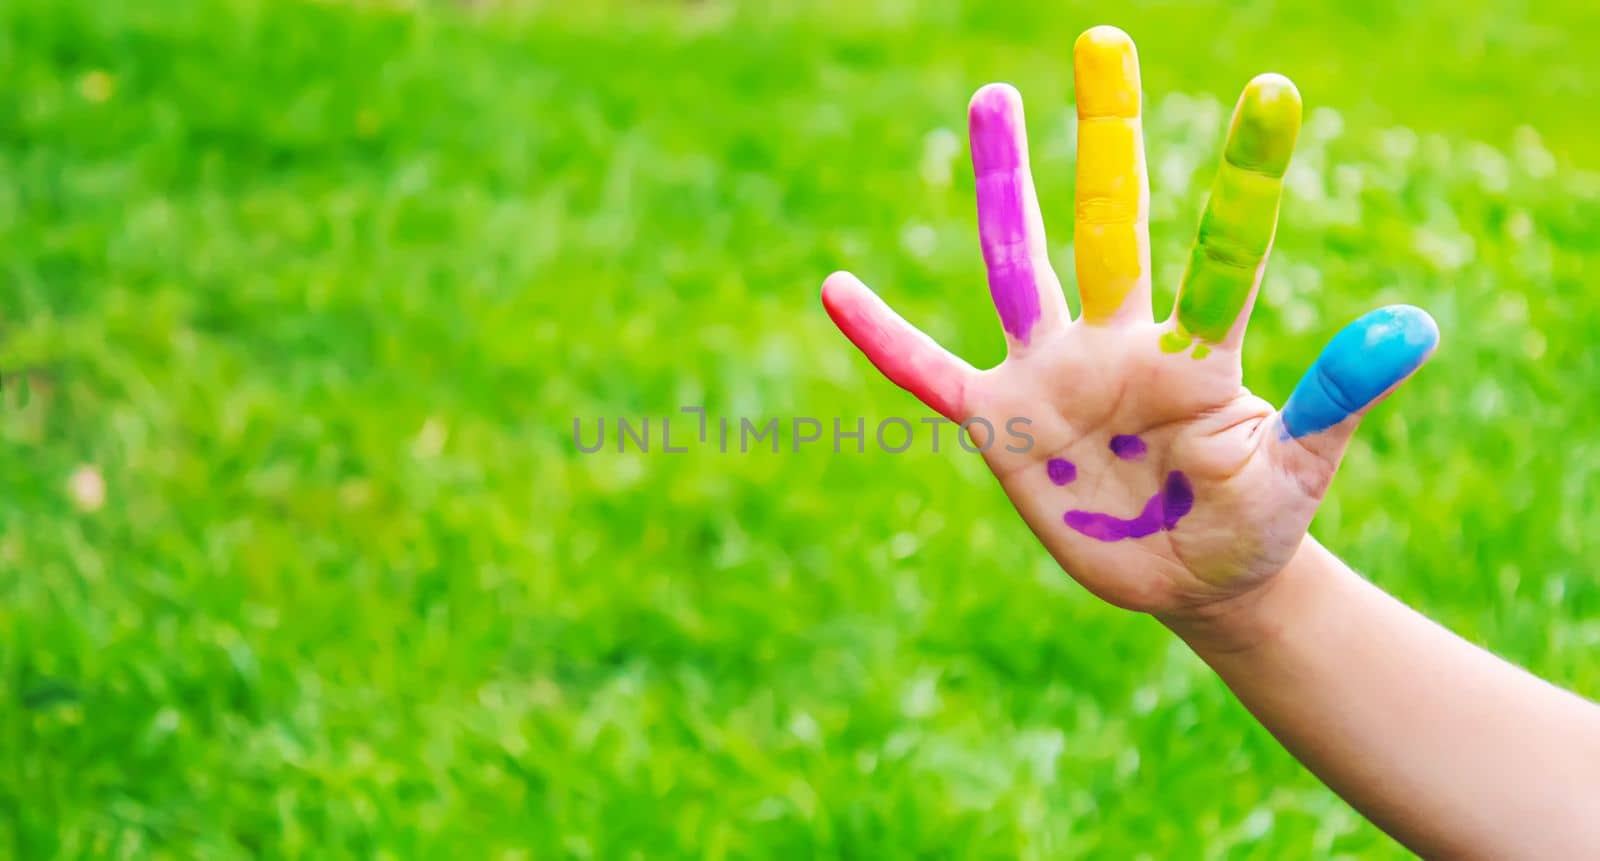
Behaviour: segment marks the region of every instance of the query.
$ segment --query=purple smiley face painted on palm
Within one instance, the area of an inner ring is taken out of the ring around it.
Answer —
[[[1066,512],[1062,518],[1067,526],[1084,535],[1105,542],[1144,537],[1176,528],[1180,520],[1193,509],[1194,497],[1192,485],[1180,470],[1167,473],[1161,488],[1151,496],[1139,513],[1130,519],[1107,513],[1073,509]],[[1108,447],[1120,460],[1142,460],[1148,449],[1143,440],[1133,435],[1116,435],[1111,440]],[[1073,463],[1061,458],[1052,458],[1045,464],[1051,482],[1062,487],[1076,479],[1077,471]]]

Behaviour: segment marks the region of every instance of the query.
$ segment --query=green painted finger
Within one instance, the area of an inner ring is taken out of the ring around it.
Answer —
[[[1283,181],[1298,134],[1302,111],[1300,95],[1292,82],[1278,74],[1264,74],[1252,79],[1243,92],[1234,113],[1221,165],[1217,173],[1180,290],[1176,306],[1177,330],[1163,339],[1163,347],[1172,351],[1183,350],[1197,338],[1208,344],[1222,344],[1253,300],[1275,232]]]

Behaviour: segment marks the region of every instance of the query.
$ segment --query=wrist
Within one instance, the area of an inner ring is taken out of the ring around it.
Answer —
[[[1202,658],[1253,651],[1281,637],[1284,631],[1305,617],[1316,605],[1316,593],[1336,577],[1337,563],[1334,557],[1308,533],[1283,569],[1246,592],[1158,616],[1158,620],[1182,639]]]

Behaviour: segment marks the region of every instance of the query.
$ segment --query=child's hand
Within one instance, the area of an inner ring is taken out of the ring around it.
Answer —
[[[987,85],[974,96],[969,111],[981,243],[991,292],[1009,346],[1007,360],[986,372],[974,369],[901,319],[855,277],[837,272],[823,284],[822,301],[838,326],[887,377],[954,422],[982,417],[967,426],[1014,505],[1057,561],[1092,592],[1119,606],[1166,615],[1246,592],[1283,568],[1299,545],[1361,415],[1424,362],[1437,344],[1437,328],[1425,311],[1398,305],[1369,313],[1340,331],[1303,378],[1280,413],[1241,386],[1240,354],[1245,328],[1274,234],[1281,187],[1301,118],[1300,96],[1287,78],[1263,74],[1250,82],[1236,107],[1224,154],[1171,318],[1157,324],[1151,316],[1147,185],[1141,129],[1139,76],[1134,45],[1122,31],[1102,26],[1086,32],[1075,45],[1078,126],[1075,267],[1084,316],[1073,321],[1047,257],[1044,230],[1030,175],[1020,96],[1007,85]],[[1011,418],[1026,418],[1034,443],[1027,451],[1004,431]]]

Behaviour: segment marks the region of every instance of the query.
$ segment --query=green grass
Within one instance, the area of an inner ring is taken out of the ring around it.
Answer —
[[[1299,80],[1310,111],[1246,368],[1253,388],[1278,402],[1336,327],[1370,306],[1403,299],[1431,309],[1446,334],[1436,363],[1368,421],[1314,530],[1374,580],[1470,637],[1565,685],[1600,694],[1596,405],[1600,192],[1591,109],[1598,100],[1590,3],[1432,2],[1317,12],[1265,4],[1056,4],[1000,14],[991,4],[846,2],[770,14],[714,2],[609,4],[593,12],[294,2],[11,0],[0,8],[0,852],[11,856],[706,858],[1399,857],[1401,851],[1317,784],[1156,623],[1099,605],[1050,564],[971,454],[576,454],[572,417],[663,415],[699,403],[716,416],[922,416],[831,329],[814,296],[822,274],[847,265],[970,361],[995,362],[1003,347],[984,293],[962,132],[967,95],[986,79],[1012,79],[1028,97],[1035,166],[1059,272],[1070,273],[1070,40],[1108,15],[1141,42],[1161,299],[1169,303],[1236,89],[1254,72],[1275,68]],[[104,507],[75,503],[68,477],[85,464],[104,475]]]

